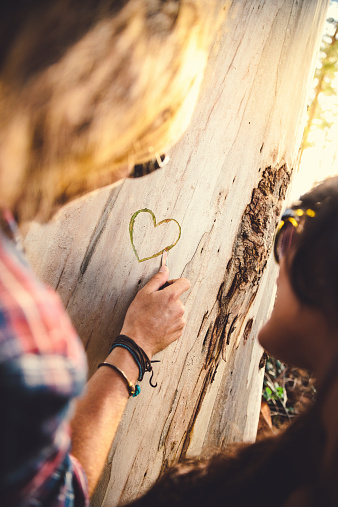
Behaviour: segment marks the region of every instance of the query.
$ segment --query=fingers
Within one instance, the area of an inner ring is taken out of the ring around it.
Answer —
[[[172,341],[176,341],[177,340],[182,336],[186,322],[183,316],[182,318],[177,320],[175,331],[173,331],[173,337]]]
[[[185,318],[182,316],[177,316],[173,322],[171,324],[170,329],[166,328],[168,332],[166,337],[167,343],[167,345],[177,340],[182,336],[186,323]]]
[[[165,249],[162,254],[161,264],[161,268],[163,266],[167,266],[167,261],[168,253]]]
[[[177,315],[183,319],[183,316],[185,312],[185,308],[184,305],[180,299],[178,299],[176,303],[177,313]]]
[[[169,282],[170,286],[163,289],[163,293],[165,290],[170,296],[174,298],[178,298],[185,292],[190,288],[190,281],[185,278],[179,278],[179,279],[172,281]]]
[[[169,274],[169,270],[167,266],[162,265],[159,272],[154,275],[144,287],[142,290],[149,294],[158,291],[168,280]],[[185,278],[181,278],[177,279],[173,279],[168,282],[170,286],[162,290],[170,291],[170,296],[174,298],[178,298],[186,291],[190,288],[190,282]]]
[[[140,290],[129,307],[126,315],[122,329],[122,334],[125,334],[135,340],[145,351],[149,357],[162,350],[175,340],[179,339],[183,332],[185,325],[184,313],[185,309],[180,297],[190,286],[188,279],[182,278],[171,281],[170,285],[159,292],[159,288],[167,281],[169,275],[169,271],[165,266],[165,270],[158,273]]]
[[[168,267],[164,265],[164,266],[161,267],[159,272],[154,275],[147,284],[146,284],[142,290],[145,292],[150,293],[157,291],[167,282],[169,275],[169,271]]]

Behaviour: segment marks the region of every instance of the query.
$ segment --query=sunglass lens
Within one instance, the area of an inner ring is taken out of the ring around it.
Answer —
[[[279,263],[281,259],[286,253],[289,249],[291,244],[295,228],[290,222],[286,222],[285,224],[279,232],[277,238],[276,236],[275,254],[277,262]]]

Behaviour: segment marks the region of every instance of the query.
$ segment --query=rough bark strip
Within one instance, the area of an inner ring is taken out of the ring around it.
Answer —
[[[190,443],[190,436],[208,387],[213,382],[220,359],[227,359],[226,348],[238,338],[236,330],[241,328],[256,295],[258,286],[266,266],[268,257],[271,251],[276,227],[291,176],[292,171],[285,164],[278,168],[267,167],[264,171],[261,179],[257,187],[253,189],[251,201],[247,206],[243,215],[238,234],[234,244],[232,256],[228,264],[225,279],[221,284],[217,299],[219,307],[218,312],[213,328],[207,331],[204,387],[198,399],[188,426],[181,454],[181,458],[185,457]],[[243,336],[243,341],[247,339],[252,327],[253,321],[251,318],[246,325]]]
[[[257,187],[253,189],[251,201],[246,208],[242,219],[240,228],[233,248],[233,252],[230,262],[228,263],[226,276],[218,294],[219,314],[212,331],[211,345],[208,356],[215,356],[214,351],[221,347],[224,360],[226,357],[226,345],[224,341],[225,335],[228,345],[231,340],[231,336],[235,330],[235,320],[240,314],[246,315],[250,306],[253,302],[252,293],[258,285],[264,271],[271,249],[276,227],[292,172],[287,169],[285,164],[279,168],[275,169],[270,166],[264,170],[262,178]]]

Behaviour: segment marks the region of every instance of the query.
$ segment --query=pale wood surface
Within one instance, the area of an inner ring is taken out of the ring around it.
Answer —
[[[292,169],[296,168],[306,109],[306,96],[314,69],[314,63],[329,0],[287,0],[261,1],[233,0],[227,19],[219,33],[210,58],[200,98],[190,129],[170,154],[171,160],[168,167],[138,181],[126,181],[118,187],[103,189],[65,208],[53,223],[42,227],[34,224],[26,238],[26,248],[37,273],[58,290],[87,350],[91,373],[105,356],[113,339],[119,332],[126,309],[136,292],[158,269],[160,256],[138,264],[130,242],[129,221],[135,211],[146,207],[154,212],[158,221],[168,218],[175,218],[183,228],[179,243],[169,252],[169,265],[172,277],[186,276],[191,282],[191,289],[185,298],[187,326],[182,339],[160,355],[161,363],[154,366],[158,388],[152,389],[144,379],[141,396],[129,402],[109,457],[109,464],[93,504],[112,506],[128,500],[148,488],[163,468],[181,456],[199,453],[205,448],[218,448],[230,441],[254,440],[258,419],[263,369],[258,367],[262,352],[256,341],[257,332],[271,305],[276,269],[269,256],[276,224]],[[154,239],[149,225],[138,236],[139,247],[154,253],[163,239]]]

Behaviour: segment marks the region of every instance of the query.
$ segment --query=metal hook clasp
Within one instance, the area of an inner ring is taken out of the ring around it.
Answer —
[[[156,381],[156,384],[153,384],[152,381],[154,373],[154,371],[152,368],[152,373],[150,378],[149,383],[151,386],[151,387],[156,388],[158,384]],[[153,360],[155,361],[151,361],[151,363],[156,363],[154,362],[158,363],[161,361],[159,360]]]

